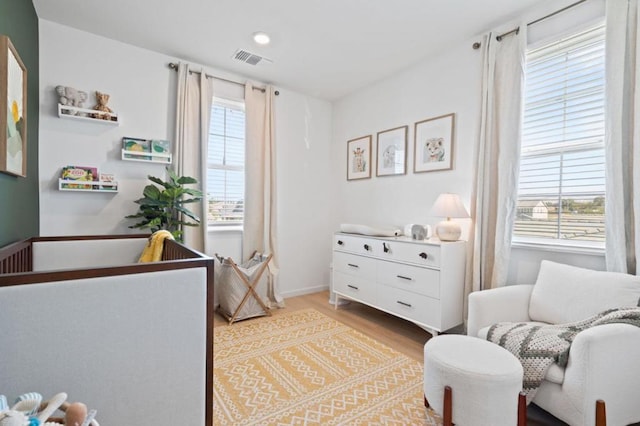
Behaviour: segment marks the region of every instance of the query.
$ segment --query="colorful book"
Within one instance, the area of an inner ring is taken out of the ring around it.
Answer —
[[[127,154],[127,152],[138,153],[151,153],[151,142],[150,140],[135,138],[124,137],[122,140],[123,144],[123,148],[125,151],[124,158],[141,159],[149,160],[152,158],[149,156],[131,154]]]
[[[170,146],[170,142],[167,140],[157,140],[153,139],[155,140],[151,140],[152,148],[152,152],[155,154],[170,154],[171,147]]]
[[[75,181],[79,182],[96,181],[98,180],[98,171],[96,167],[76,166],[66,166],[62,168],[61,178],[67,181]],[[78,189],[92,189],[92,184],[86,184],[67,182],[63,182],[61,188]]]

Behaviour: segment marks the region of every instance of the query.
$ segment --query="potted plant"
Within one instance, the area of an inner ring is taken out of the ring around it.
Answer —
[[[128,228],[148,228],[153,232],[160,230],[168,230],[177,241],[182,241],[182,233],[181,226],[199,226],[200,218],[187,209],[184,205],[199,202],[202,198],[202,192],[196,189],[186,188],[185,185],[199,183],[195,178],[183,176],[178,177],[173,170],[167,167],[168,181],[164,181],[149,174],[148,179],[162,187],[150,184],[143,189],[143,198],[133,201],[139,205],[139,212],[125,217],[132,219],[142,218],[142,220]]]

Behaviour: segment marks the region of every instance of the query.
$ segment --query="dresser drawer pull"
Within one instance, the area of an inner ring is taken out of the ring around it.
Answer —
[[[427,253],[423,252],[422,252],[418,255],[423,259],[427,259],[428,257]]]
[[[408,303],[400,301],[397,301],[398,304],[408,307],[412,307],[412,305]]]
[[[348,284],[347,287],[348,287],[355,290],[359,290],[359,288],[355,286],[351,285]]]
[[[384,253],[388,253],[390,252],[390,248],[386,242],[383,242],[383,249]]]
[[[410,281],[413,281],[413,278],[400,275],[397,275],[397,278]]]
[[[363,246],[366,251],[370,251],[371,249],[371,248],[368,244],[364,244],[364,246]]]
[[[359,265],[348,263],[347,265],[350,267],[357,268],[359,268]]]
[[[344,243],[342,240],[338,240],[337,243],[337,244],[341,246],[345,244]]]

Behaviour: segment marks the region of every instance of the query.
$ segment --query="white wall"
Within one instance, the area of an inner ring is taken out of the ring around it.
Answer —
[[[340,100],[334,105],[333,162],[332,184],[335,189],[337,199],[338,221],[345,223],[359,223],[377,226],[402,226],[409,223],[437,224],[443,218],[429,217],[429,211],[437,196],[443,192],[459,193],[468,210],[471,191],[473,150],[475,145],[479,117],[481,52],[472,49],[470,41],[463,45],[455,46],[408,69],[401,73]],[[452,170],[418,173],[413,173],[414,133],[414,122],[455,112],[454,154]],[[409,125],[407,175],[375,177],[376,134],[381,131],[404,125]],[[370,134],[373,138],[372,179],[346,181],[347,149],[347,140]],[[461,221],[466,237],[468,229],[468,222]]]
[[[40,177],[41,235],[68,235],[124,233],[139,232],[126,227],[134,222],[123,217],[138,210],[133,201],[140,197],[144,186],[148,184],[147,175],[164,176],[164,165],[119,160],[122,136],[174,140],[174,129],[176,73],[166,65],[178,59],[80,31],[48,21],[40,20]],[[278,87],[281,94],[275,100],[278,174],[278,224],[280,231],[279,245],[281,276],[280,287],[285,296],[328,287],[330,251],[312,250],[326,240],[328,248],[332,230],[330,193],[328,184],[330,168],[331,104]],[[93,91],[98,90],[111,94],[109,105],[120,116],[121,126],[115,127],[99,123],[75,121],[57,118],[57,95],[54,89],[58,85],[65,85],[91,92],[87,107],[95,105]],[[115,194],[64,192],[57,190],[57,181],[62,167],[68,165],[91,166],[102,172],[113,173],[119,183],[119,192]],[[210,233],[211,251],[236,258],[240,256],[240,233]],[[217,76],[243,81],[243,77],[208,68],[207,72]]]
[[[469,210],[473,181],[474,158],[478,132],[480,111],[481,69],[482,53],[472,49],[473,42],[482,41],[482,37],[478,36],[461,44],[447,46],[444,39],[442,52],[422,61],[400,73],[363,89],[334,103],[332,154],[332,186],[335,192],[337,216],[334,228],[340,223],[357,223],[378,226],[402,225],[412,223],[437,224],[442,218],[429,217],[429,211],[437,196],[443,192],[459,193],[464,203]],[[372,164],[372,179],[346,181],[347,140],[367,135],[373,135],[372,151],[375,157],[377,132],[404,125],[409,125],[407,176],[375,177],[375,160]],[[413,174],[414,122],[452,112],[456,114],[453,170]],[[595,269],[604,269],[604,254],[543,251],[532,249],[513,248],[508,282],[535,282],[540,260],[549,259]],[[567,20],[576,25],[576,15],[565,13],[545,22],[531,34],[536,41],[543,38],[543,28],[567,29]],[[528,22],[560,8],[567,2],[545,2],[538,10],[531,11],[521,20],[505,24],[505,29],[515,28],[519,22]],[[601,1],[588,5],[582,21],[588,21],[602,11]],[[462,239],[468,238],[470,220],[459,220],[463,229]]]

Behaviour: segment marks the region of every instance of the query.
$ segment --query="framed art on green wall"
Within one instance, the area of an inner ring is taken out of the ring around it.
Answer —
[[[27,148],[27,71],[17,51],[7,36],[0,34],[0,172],[22,177],[26,177]]]

